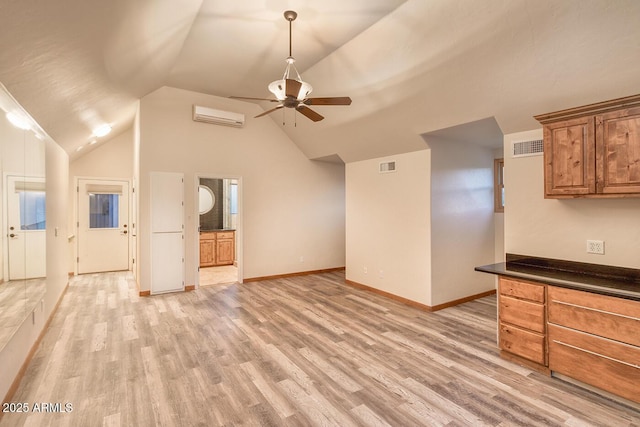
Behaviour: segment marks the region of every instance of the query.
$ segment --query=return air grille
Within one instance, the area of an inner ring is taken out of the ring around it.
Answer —
[[[395,172],[396,170],[396,165],[395,161],[390,161],[388,162],[381,162],[379,165],[379,173],[388,173]]]
[[[512,147],[512,157],[522,157],[540,155],[543,153],[543,140],[538,140],[513,142]]]

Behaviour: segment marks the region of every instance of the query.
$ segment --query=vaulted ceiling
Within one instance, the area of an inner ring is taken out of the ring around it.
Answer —
[[[492,117],[505,134],[537,127],[532,115],[638,93],[640,89],[640,3],[636,0],[331,0],[316,1],[288,0],[109,0],[66,0],[62,1],[10,0],[0,3],[0,81],[55,140],[73,157],[77,146],[87,143],[95,126],[111,122],[115,134],[130,127],[138,99],[160,87],[169,86],[225,97],[230,95],[268,97],[267,84],[282,76],[288,51],[288,25],[281,13],[290,8],[299,13],[293,24],[293,54],[302,77],[314,86],[313,96],[350,96],[354,103],[348,107],[317,107],[327,119],[317,124],[302,118],[282,128],[309,158],[339,157],[351,161],[425,148],[423,134]],[[282,116],[260,118],[282,122]]]

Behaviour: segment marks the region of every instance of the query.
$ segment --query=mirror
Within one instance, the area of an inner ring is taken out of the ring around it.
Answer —
[[[46,285],[46,238],[45,141],[49,137],[15,100],[2,84],[0,84],[0,175],[0,210],[2,217],[2,244],[0,248],[0,351],[44,296]]]
[[[200,215],[208,213],[214,207],[215,203],[215,196],[212,190],[208,187],[204,185],[199,185],[198,189],[199,203],[199,211]]]

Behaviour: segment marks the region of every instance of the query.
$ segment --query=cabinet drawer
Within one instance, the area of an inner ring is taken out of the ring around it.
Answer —
[[[548,291],[548,319],[549,323],[555,324],[586,332],[603,337],[630,344],[640,347],[640,302],[586,292],[549,286]]]
[[[216,236],[216,233],[214,232],[200,232],[199,240],[215,240]]]
[[[541,333],[545,333],[545,326],[544,305],[541,304],[500,295],[499,300],[499,315],[500,321]]]
[[[545,336],[541,334],[529,331],[510,325],[506,325],[501,322],[499,329],[499,344],[501,349],[538,363],[542,365],[546,365],[545,354]]]
[[[544,303],[545,299],[544,285],[529,283],[501,277],[500,276],[499,285],[499,294],[504,295]]]
[[[563,374],[636,402],[640,402],[640,348],[602,338],[589,334],[549,324],[549,368],[553,371]]]
[[[223,239],[233,239],[234,237],[234,232],[232,231],[226,231],[224,232],[217,232],[217,238],[218,240]]]

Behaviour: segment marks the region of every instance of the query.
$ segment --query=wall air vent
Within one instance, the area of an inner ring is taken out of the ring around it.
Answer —
[[[388,162],[381,162],[379,165],[379,173],[388,173],[395,172],[396,170],[396,162],[394,161],[390,161]]]
[[[538,140],[512,142],[512,157],[523,157],[541,155],[543,154],[543,140]]]
[[[211,108],[193,105],[193,121],[236,127],[242,127],[245,122],[245,118],[244,114],[213,109]]]

